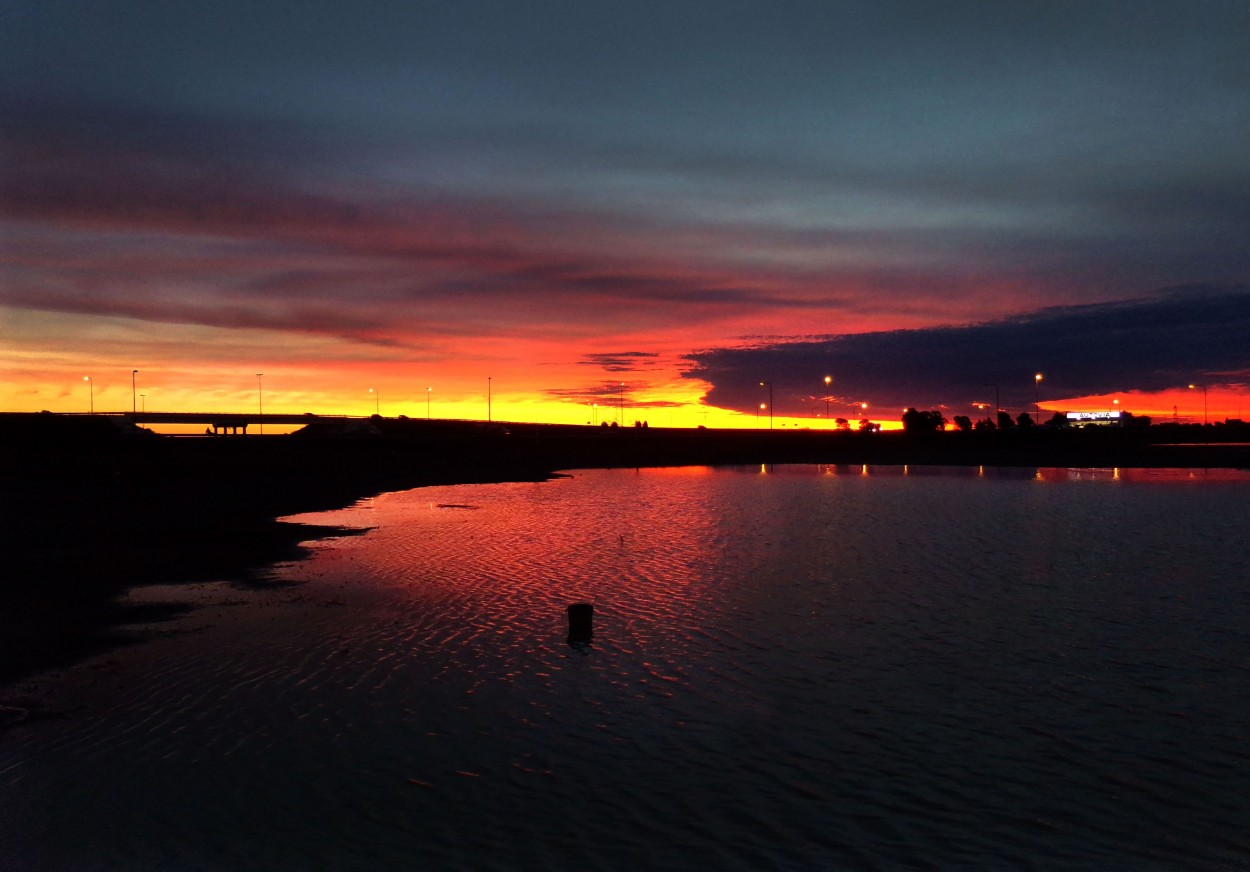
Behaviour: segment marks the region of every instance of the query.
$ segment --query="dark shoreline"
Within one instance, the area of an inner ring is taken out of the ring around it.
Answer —
[[[1250,467],[1250,446],[1243,444],[1158,444],[1149,429],[1141,431],[904,434],[813,431],[732,431],[603,428],[374,419],[366,435],[346,436],[333,424],[286,436],[197,438],[161,437],[107,420],[62,422],[51,417],[0,415],[0,468],[4,482],[0,529],[7,579],[0,583],[0,688],[140,638],[122,626],[175,616],[186,607],[123,605],[120,594],[143,585],[229,580],[242,584],[265,584],[259,572],[275,562],[299,558],[303,541],[343,532],[276,521],[286,515],[339,508],[382,492],[430,485],[545,480],[561,469],[781,463],[1049,467]]]

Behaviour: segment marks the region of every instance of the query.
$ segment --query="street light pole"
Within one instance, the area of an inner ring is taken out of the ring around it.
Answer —
[[[374,394],[375,398],[375,415],[380,416],[380,393],[373,388],[369,388],[369,392]]]
[[[1035,381],[1035,424],[1040,424],[1040,384],[1044,377],[1042,373],[1036,373],[1034,377]]]
[[[1204,409],[1203,424],[1205,428],[1208,423],[1208,416],[1207,393],[1208,389],[1207,385],[1203,384],[1199,385],[1192,384],[1188,385],[1189,389],[1201,388],[1203,392],[1203,407]]]
[[[618,410],[619,426],[624,428],[623,405],[624,382],[620,382],[619,387]]]
[[[488,392],[487,396],[488,402],[488,423],[492,422],[492,414],[491,405],[492,399],[491,395],[492,387],[491,385],[492,381],[492,377],[488,377]]]
[[[767,386],[769,391],[769,399],[768,408],[769,414],[770,430],[773,430],[774,407],[773,398],[773,387],[770,381],[762,381],[758,383],[761,386]]]
[[[258,381],[258,415],[261,419],[259,426],[259,432],[263,435],[263,373],[258,373],[256,374]]]
[[[94,413],[93,384],[93,379],[89,376],[84,376],[84,380],[88,382],[89,386],[89,413],[93,415]]]
[[[1001,404],[998,384],[990,383],[985,383],[981,386],[989,386],[995,388],[995,415],[993,419],[995,427],[999,426],[998,416],[1001,411]]]
[[[431,420],[430,419],[430,398],[432,389],[431,387],[427,387],[427,421]]]
[[[132,415],[137,411],[136,396],[135,392],[136,390],[136,381],[135,381],[138,370],[132,370]]]
[[[826,417],[827,427],[830,417],[830,404],[831,398],[830,393],[831,387],[831,376],[827,375],[824,378],[825,387]]]

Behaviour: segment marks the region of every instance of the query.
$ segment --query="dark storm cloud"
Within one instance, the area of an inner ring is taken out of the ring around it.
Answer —
[[[803,416],[824,408],[824,375],[832,375],[831,394],[842,403],[866,401],[892,411],[906,407],[965,409],[970,402],[994,397],[987,383],[998,384],[1004,407],[1023,407],[1034,400],[1034,373],[1044,372],[1044,389],[1051,396],[1070,397],[1133,390],[1149,391],[1180,387],[1195,381],[1245,383],[1250,374],[1250,285],[1228,288],[1199,287],[1169,290],[1150,297],[1116,303],[1052,308],[1000,321],[964,326],[826,337],[696,352],[686,357],[694,364],[685,375],[711,383],[708,404],[746,411],[760,403],[760,381],[772,382],[777,413]]]

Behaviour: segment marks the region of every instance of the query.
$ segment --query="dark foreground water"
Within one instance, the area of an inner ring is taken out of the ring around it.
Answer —
[[[587,471],[554,482],[413,489],[307,520],[375,528],[365,535],[319,542],[311,559],[273,569],[286,586],[260,592],[207,584],[190,593],[204,608],[169,626],[170,635],[34,682],[26,690],[68,710],[63,718],[23,722],[0,733],[0,867],[6,870],[465,869],[1242,869],[1250,859],[1250,474],[1165,471],[1055,470],[1022,473],[778,466],[774,469]],[[578,650],[566,644],[566,604],[595,603],[594,644]],[[144,598],[187,594],[156,589]]]

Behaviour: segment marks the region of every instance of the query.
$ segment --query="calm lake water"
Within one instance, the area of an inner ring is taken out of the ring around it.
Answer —
[[[319,541],[308,559],[272,568],[277,586],[257,591],[227,584],[136,591],[144,600],[190,597],[202,606],[158,638],[35,682],[38,692],[71,709],[64,718],[21,723],[0,733],[0,866],[6,870],[591,869],[1242,869],[1250,862],[1250,473],[1161,470],[955,470],[799,466],[762,468],[585,471],[552,482],[422,488],[299,519],[371,529],[362,535]],[[565,607],[577,601],[595,604],[593,644],[570,647]]]

